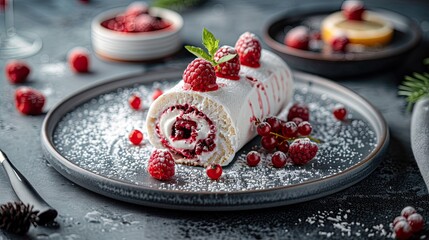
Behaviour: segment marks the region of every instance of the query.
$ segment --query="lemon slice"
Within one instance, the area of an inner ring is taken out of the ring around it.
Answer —
[[[339,32],[344,32],[347,36],[352,44],[359,44],[367,46],[377,46],[384,45],[391,41],[393,34],[393,28],[391,23],[381,18],[377,13],[369,11],[365,11],[363,15],[363,21],[348,20],[343,16],[342,12],[337,12],[328,16],[323,20],[321,28],[322,39],[327,43],[331,42],[333,37]]]

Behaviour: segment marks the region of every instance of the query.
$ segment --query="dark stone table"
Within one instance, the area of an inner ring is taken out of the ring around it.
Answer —
[[[369,177],[348,189],[320,199],[293,205],[269,209],[234,212],[186,212],[152,208],[125,203],[104,197],[78,186],[64,178],[48,164],[42,153],[40,141],[40,130],[44,116],[22,116],[14,109],[13,94],[16,87],[8,83],[4,74],[5,60],[0,60],[1,73],[0,77],[0,147],[47,201],[59,211],[58,222],[59,228],[36,227],[31,229],[25,239],[177,239],[184,238],[237,239],[321,239],[325,238],[340,239],[347,237],[359,239],[365,238],[382,239],[391,237],[391,222],[407,204],[414,206],[428,219],[425,224],[429,225],[429,196],[411,151],[409,130],[410,113],[406,111],[404,99],[397,96],[397,88],[404,75],[424,69],[421,63],[424,56],[429,56],[429,43],[427,39],[429,30],[429,2],[425,0],[375,0],[366,3],[373,7],[382,7],[399,12],[416,20],[423,29],[425,41],[403,61],[400,67],[364,76],[335,80],[354,90],[374,104],[382,113],[388,122],[391,133],[390,145],[379,166]],[[31,65],[33,70],[28,85],[40,89],[48,96],[48,108],[67,95],[90,84],[133,73],[142,73],[153,67],[162,68],[162,62],[155,64],[105,62],[92,55],[91,74],[78,75],[71,73],[66,64],[67,51],[76,46],[91,48],[90,35],[90,21],[96,14],[108,8],[127,5],[130,0],[93,0],[87,5],[75,0],[15,0],[17,30],[35,32],[43,39],[43,48],[39,53],[26,59]],[[185,22],[182,35],[185,42],[193,45],[200,44],[200,31],[205,26],[227,43],[233,43],[241,32],[251,31],[261,36],[263,26],[270,17],[291,7],[302,6],[319,1],[311,0],[239,0],[235,1],[211,0],[197,7],[182,12]],[[17,200],[5,174],[0,175],[0,203]],[[182,62],[191,55],[180,54],[165,61],[171,64]],[[0,231],[0,240],[17,238],[17,236]],[[429,238],[429,226],[418,238]],[[323,1],[329,3],[341,4],[341,1]]]

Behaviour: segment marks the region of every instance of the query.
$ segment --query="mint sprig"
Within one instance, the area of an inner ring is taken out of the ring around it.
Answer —
[[[220,40],[215,38],[214,34],[209,31],[205,28],[203,28],[202,37],[202,43],[205,48],[206,48],[207,52],[202,49],[203,48],[192,46],[188,46],[190,45],[185,46],[186,49],[193,54],[199,58],[200,58],[204,59],[208,61],[215,67],[220,64],[228,61],[232,59],[237,55],[235,54],[229,54],[223,57],[217,61],[214,60],[214,56],[219,47]]]

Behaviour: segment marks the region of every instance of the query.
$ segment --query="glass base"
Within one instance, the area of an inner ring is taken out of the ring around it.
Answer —
[[[36,35],[29,33],[16,33],[11,36],[9,36],[5,39],[0,39],[0,58],[6,59],[11,58],[17,58],[26,57],[32,55],[36,53],[40,50],[42,46],[42,42],[40,38]]]

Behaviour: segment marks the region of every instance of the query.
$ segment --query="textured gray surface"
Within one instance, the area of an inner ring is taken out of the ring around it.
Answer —
[[[405,205],[416,206],[425,217],[429,218],[429,196],[412,154],[410,140],[410,114],[406,112],[404,100],[396,95],[396,89],[404,74],[418,69],[423,55],[428,55],[429,7],[427,0],[375,0],[366,2],[373,7],[383,7],[411,17],[420,23],[426,37],[425,43],[409,56],[399,68],[391,69],[371,75],[337,80],[369,100],[382,112],[391,129],[391,144],[379,167],[367,178],[351,188],[321,199],[290,206],[261,210],[224,213],[186,212],[156,209],[124,203],[101,196],[77,186],[63,177],[47,164],[42,152],[39,133],[44,116],[25,117],[16,112],[13,105],[13,92],[16,87],[9,84],[4,76],[4,61],[0,60],[1,71],[0,82],[0,147],[47,201],[59,210],[58,229],[40,227],[31,229],[27,238],[40,239],[136,239],[144,237],[153,239],[182,238],[190,237],[197,238],[228,239],[235,238],[249,239],[256,238],[326,238],[341,239],[349,234],[357,239],[366,238],[385,239],[391,232],[389,224]],[[44,44],[40,53],[26,59],[33,69],[28,85],[42,90],[48,96],[48,107],[61,100],[64,96],[90,84],[117,76],[141,72],[150,67],[162,68],[162,64],[114,63],[101,61],[94,56],[90,74],[78,75],[71,73],[65,62],[67,51],[76,46],[90,47],[90,19],[106,8],[127,5],[131,0],[97,0],[85,5],[76,0],[16,0],[16,25],[19,30],[36,32],[41,37]],[[317,1],[279,0],[266,1],[248,0],[227,1],[212,0],[195,9],[188,10],[182,13],[185,23],[183,34],[185,42],[195,45],[200,43],[200,34],[202,27],[208,28],[225,43],[233,43],[240,33],[249,30],[261,35],[264,24],[270,16],[281,12],[288,7],[310,4]],[[0,203],[16,199],[5,174],[0,174]],[[188,55],[180,54],[166,61],[171,64],[183,61],[183,57]],[[0,231],[0,239],[13,239],[17,237]],[[427,228],[422,236],[429,236]]]

